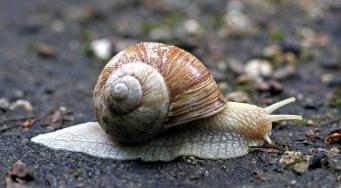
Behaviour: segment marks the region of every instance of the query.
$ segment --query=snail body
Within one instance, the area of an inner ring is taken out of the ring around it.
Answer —
[[[218,88],[212,76],[204,65],[199,60],[189,53],[177,47],[158,43],[140,43],[127,48],[112,58],[102,71],[95,86],[93,101],[97,122],[91,122],[70,127],[51,133],[35,136],[31,141],[56,149],[61,149],[85,153],[95,156],[123,160],[140,159],[146,161],[169,161],[181,156],[189,155],[209,159],[224,159],[242,156],[248,154],[250,146],[261,146],[265,141],[271,144],[270,136],[272,127],[272,122],[281,120],[302,119],[299,115],[271,115],[272,112],[289,103],[294,102],[294,98],[283,100],[265,108],[243,103],[229,102]]]

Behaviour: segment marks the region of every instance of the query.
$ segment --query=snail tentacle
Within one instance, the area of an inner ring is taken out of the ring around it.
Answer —
[[[296,101],[297,100],[293,97],[287,99],[285,99],[281,101],[275,103],[263,109],[265,110],[267,114],[270,114],[276,110],[290,103],[292,103]]]
[[[269,120],[267,121],[274,122],[284,120],[302,120],[303,118],[302,116],[296,115],[290,115],[283,114],[279,115],[265,115],[264,119]]]
[[[272,144],[272,140],[270,139],[269,134],[265,134],[264,137],[265,141],[269,144]]]
[[[296,101],[297,100],[293,97],[280,101],[275,103],[265,108],[264,109],[265,112],[264,119],[265,120],[269,122],[270,127],[271,125],[270,130],[272,129],[272,122],[280,121],[285,120],[302,120],[303,118],[302,116],[298,115],[291,115],[283,114],[275,115],[271,115],[271,113],[284,106],[291,103]],[[263,137],[268,144],[272,144],[272,142],[270,138],[271,131],[269,132],[265,133]]]

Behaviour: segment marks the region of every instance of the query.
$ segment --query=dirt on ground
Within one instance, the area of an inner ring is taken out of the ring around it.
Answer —
[[[322,0],[286,1],[282,0],[218,1],[151,0],[143,1],[94,1],[66,0],[54,1],[32,0],[28,1],[1,0],[0,8],[0,187],[187,187],[341,187],[341,111],[341,0]],[[246,156],[225,160],[205,160],[192,157],[181,157],[171,162],[119,161],[92,157],[84,154],[64,151],[55,151],[31,142],[30,137],[84,122],[96,121],[92,107],[92,91],[101,70],[110,57],[131,44],[143,41],[154,41],[176,45],[195,55],[209,68],[222,91],[233,101],[246,102],[264,106],[292,96],[297,98],[297,102],[281,109],[277,113],[303,115],[304,120],[274,123],[271,137],[274,144],[255,149]],[[109,54],[98,52],[94,41],[105,43]]]

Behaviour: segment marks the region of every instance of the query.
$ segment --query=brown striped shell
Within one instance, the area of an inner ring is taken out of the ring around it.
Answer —
[[[133,45],[120,52],[109,61],[102,71],[98,79],[94,92],[93,102],[97,120],[103,129],[112,136],[115,140],[126,143],[135,143],[145,141],[155,137],[158,133],[167,129],[175,125],[183,124],[190,121],[210,116],[222,110],[225,104],[225,99],[209,71],[198,59],[189,53],[177,47],[159,43],[146,42]]]

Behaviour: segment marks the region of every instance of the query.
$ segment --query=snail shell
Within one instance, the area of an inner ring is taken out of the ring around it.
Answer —
[[[205,66],[195,57],[189,53],[177,47],[158,43],[147,42],[134,45],[122,51],[112,58],[102,71],[95,86],[93,102],[96,117],[101,127],[116,140],[125,143],[137,143],[152,139],[159,133],[173,126],[210,116],[217,113],[223,109],[226,102],[222,93],[218,88],[212,76]]]

